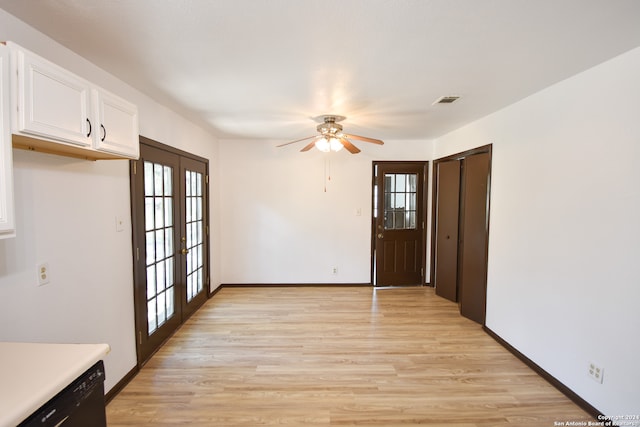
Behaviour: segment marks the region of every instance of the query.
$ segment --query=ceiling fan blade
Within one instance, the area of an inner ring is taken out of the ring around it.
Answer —
[[[310,150],[310,149],[314,147],[316,141],[313,141],[300,150],[301,152],[305,152]]]
[[[339,139],[342,144],[350,153],[355,154],[359,153],[361,150],[359,149],[349,141],[344,137]]]
[[[314,135],[312,136],[311,136],[303,138],[289,142],[281,144],[276,146],[277,148],[280,147],[286,146],[292,144],[306,140],[311,139],[309,138],[314,138],[318,135]]]
[[[367,137],[356,135],[348,134],[344,134],[344,137],[348,138],[376,144],[381,145],[385,143],[381,140]]]

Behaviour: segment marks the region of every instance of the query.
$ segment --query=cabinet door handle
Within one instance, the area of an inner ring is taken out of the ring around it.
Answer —
[[[103,143],[106,138],[106,130],[104,126],[104,125],[100,124],[102,125],[100,125],[103,132],[103,136],[102,136],[101,140]]]
[[[86,120],[89,126],[89,128],[88,132],[86,136],[89,137],[90,137],[92,130],[92,126],[90,120],[87,118]]]

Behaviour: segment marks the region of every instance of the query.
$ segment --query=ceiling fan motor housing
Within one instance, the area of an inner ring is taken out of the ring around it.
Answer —
[[[335,122],[345,119],[341,116],[323,116],[323,123],[317,126],[317,131],[323,135],[330,135],[334,136],[343,130],[343,126]]]

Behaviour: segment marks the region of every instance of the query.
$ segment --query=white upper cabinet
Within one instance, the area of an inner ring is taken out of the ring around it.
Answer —
[[[61,141],[87,147],[92,146],[92,133],[96,131],[92,119],[90,98],[91,94],[91,87],[89,83],[58,66],[27,51],[21,49],[16,51],[18,109],[17,114],[17,128],[18,132]]]
[[[135,105],[107,91],[19,46],[9,42],[13,60],[12,70],[17,78],[13,88],[13,122],[13,147],[93,159],[139,158],[138,110]]]
[[[0,238],[15,237],[13,190],[12,147],[11,142],[10,111],[10,81],[9,77],[10,70],[9,63],[10,59],[9,50],[5,45],[0,44]]]
[[[103,151],[138,159],[139,155],[138,110],[136,106],[121,98],[106,91],[102,90],[92,89],[93,109],[96,113],[96,122],[99,126],[94,135],[94,148]]]

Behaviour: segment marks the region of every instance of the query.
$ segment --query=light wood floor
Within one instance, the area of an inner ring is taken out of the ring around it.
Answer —
[[[276,288],[224,288],[203,306],[149,362],[133,380],[107,407],[108,426],[251,426],[285,424],[292,426],[398,426],[423,425],[458,427],[493,426],[553,426],[555,422],[594,420],[483,332],[480,326],[458,315],[457,305],[435,296],[432,288],[406,288],[374,290],[366,287],[280,287]]]

